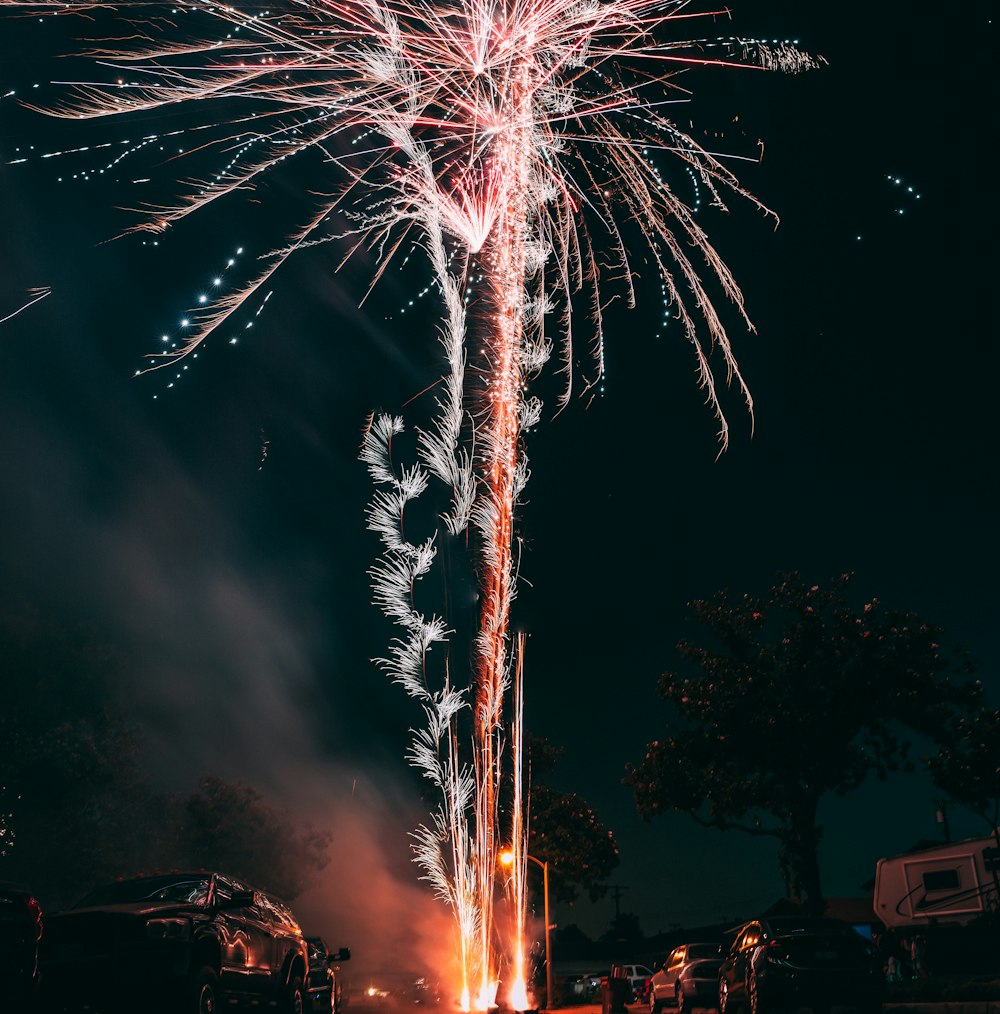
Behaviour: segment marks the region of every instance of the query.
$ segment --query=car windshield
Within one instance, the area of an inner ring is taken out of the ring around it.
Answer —
[[[211,879],[206,875],[171,875],[147,877],[117,882],[95,890],[86,895],[75,907],[79,908],[147,901],[162,901],[202,905],[206,905]]]
[[[719,958],[719,947],[715,944],[700,943],[689,945],[686,957],[688,961]]]

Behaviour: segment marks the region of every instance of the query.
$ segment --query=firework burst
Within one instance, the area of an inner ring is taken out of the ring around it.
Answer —
[[[657,172],[656,156],[678,159],[718,207],[738,195],[766,213],[717,154],[706,150],[670,118],[671,105],[686,100],[673,75],[694,65],[798,72],[816,64],[793,46],[689,37],[699,18],[722,15],[681,0],[292,0],[261,12],[196,2],[179,11],[154,3],[56,5],[0,0],[2,7],[76,14],[112,12],[129,22],[128,44],[93,46],[89,55],[116,75],[113,83],[78,82],[48,114],[75,119],[135,114],[184,105],[198,125],[201,151],[216,149],[225,168],[167,205],[143,208],[136,230],[161,232],[214,202],[239,196],[280,163],[307,151],[322,151],[338,186],[317,181],[312,212],[248,285],[194,313],[187,340],[151,355],[151,369],[188,357],[297,251],[353,235],[380,254],[379,277],[403,243],[425,247],[444,306],[440,336],[447,365],[434,423],[418,433],[418,465],[393,466],[391,440],[403,430],[401,419],[373,419],[363,453],[377,486],[368,524],[382,537],[384,553],[372,576],[377,603],[404,631],[382,666],[425,710],[427,727],[416,733],[410,759],[440,791],[442,801],[431,823],[416,832],[416,853],[428,878],[457,914],[466,1004],[487,1007],[493,1002],[498,978],[493,903],[497,871],[507,696],[516,662],[508,629],[516,586],[515,513],[528,476],[522,433],[539,419],[541,405],[526,389],[557,348],[563,406],[573,392],[573,310],[581,292],[589,293],[593,368],[583,387],[593,386],[603,369],[605,289],[614,286],[634,306],[634,256],[655,263],[672,316],[691,345],[701,385],[719,421],[722,446],[729,435],[709,358],[714,349],[725,377],[753,405],[710,290],[718,291],[750,329],[740,289],[686,202]],[[431,687],[427,655],[450,636],[444,619],[421,615],[413,605],[413,588],[435,559],[435,537],[411,544],[404,535],[404,511],[436,477],[453,491],[443,523],[452,535],[474,528],[481,608],[468,689],[456,689],[450,672]],[[458,716],[471,707],[474,747],[470,762],[462,761]],[[515,820],[516,875],[524,879],[524,831]],[[486,280],[472,311],[465,295],[475,271]]]

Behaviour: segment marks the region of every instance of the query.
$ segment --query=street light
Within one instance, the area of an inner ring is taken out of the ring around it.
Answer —
[[[526,858],[541,868],[543,872],[543,899],[545,930],[545,948],[547,1008],[551,1009],[555,1004],[553,988],[553,976],[551,956],[549,902],[548,862],[539,860],[531,855],[525,854]],[[499,859],[504,866],[511,866],[514,861],[514,853],[508,850],[501,853]]]

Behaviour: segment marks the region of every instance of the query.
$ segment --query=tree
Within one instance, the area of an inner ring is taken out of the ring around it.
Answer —
[[[577,899],[579,886],[586,888],[592,900],[602,896],[607,889],[604,882],[619,862],[618,848],[612,831],[603,824],[586,801],[574,793],[560,793],[541,782],[554,768],[561,751],[542,739],[528,736],[528,752],[531,783],[529,798],[530,853],[538,860],[549,863],[553,875],[550,882],[553,895],[558,900],[571,903]]]
[[[940,749],[937,755],[929,759],[928,766],[936,785],[955,802],[965,806],[986,821],[1000,843],[1000,721],[1000,709],[981,708],[971,715],[959,715],[954,721],[949,742]]]
[[[600,943],[611,947],[618,953],[626,953],[638,951],[645,940],[638,917],[634,913],[622,912],[613,918],[609,927],[600,937]]]
[[[229,783],[209,776],[201,779],[198,790],[182,801],[178,845],[182,865],[220,870],[271,891],[289,901],[300,894],[313,874],[328,864],[327,850],[330,836],[293,817],[286,811],[272,807],[256,789],[240,783]]]
[[[708,645],[682,640],[677,651],[689,664],[687,673],[667,672],[660,678],[659,693],[673,710],[665,738],[649,744],[642,763],[627,768],[626,781],[633,788],[638,811],[646,820],[669,811],[684,811],[702,825],[776,838],[780,845],[779,860],[789,888],[817,911],[824,907],[817,850],[823,829],[817,823],[818,802],[827,794],[844,795],[859,787],[871,773],[883,780],[890,772],[913,767],[907,756],[913,734],[938,742],[951,726],[946,719],[971,712],[979,698],[980,686],[966,678],[972,667],[963,653],[944,651],[941,631],[914,614],[887,609],[875,598],[856,609],[849,596],[850,574],[833,580],[827,588],[805,584],[797,574],[779,575],[766,596],[734,598],[727,591],[689,606],[708,629]]]
[[[60,904],[74,900],[93,884],[117,874],[142,823],[133,818],[144,797],[136,759],[138,743],[119,705],[127,659],[90,629],[66,625],[31,610],[0,617],[0,684],[4,689],[4,703],[0,713],[0,786],[5,787],[3,806],[10,844],[0,866],[0,876],[29,883],[46,901]]]
[[[5,698],[0,713],[0,878],[28,883],[49,909],[72,903],[93,887],[117,877],[160,868],[217,868],[294,899],[313,872],[326,865],[329,837],[267,803],[254,788],[206,777],[188,797],[173,797],[151,790],[139,763],[139,729],[127,720],[123,688],[131,667],[127,658],[88,628],[73,628],[30,610],[18,615],[0,616],[0,680]]]

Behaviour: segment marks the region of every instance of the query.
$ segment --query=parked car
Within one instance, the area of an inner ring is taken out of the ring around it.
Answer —
[[[595,972],[586,972],[567,976],[564,981],[564,991],[569,1001],[590,1000],[599,997],[604,974]]]
[[[677,946],[656,969],[651,977],[648,999],[651,1014],[660,1014],[664,1006],[674,1006],[685,1014],[693,1007],[715,1007],[718,999],[719,973],[722,962],[719,943],[694,942]]]
[[[621,975],[629,980],[632,998],[640,1001],[646,998],[648,990],[648,985],[653,973],[651,969],[644,965],[636,964],[626,964],[617,966]]]
[[[42,912],[38,902],[26,887],[0,881],[0,1009],[19,1008],[27,1004],[34,990],[37,974],[37,956],[39,941],[42,935]]]
[[[306,980],[307,1004],[305,1009],[317,1012],[340,1014],[343,1007],[343,986],[340,967],[342,962],[350,959],[350,948],[343,947],[335,952],[331,952],[322,938],[317,936],[305,937],[308,956],[308,970]]]
[[[308,956],[301,930],[290,910],[277,898],[217,872],[157,874],[118,881],[89,893],[73,908],[48,916],[39,953],[40,997],[44,1009],[53,1010],[84,1006],[104,1010],[115,1007],[145,1011],[159,1004],[167,1004],[172,1014],[214,1014],[222,1000],[272,1002],[285,1014],[301,1014],[304,1008]]]
[[[811,1006],[816,1014],[828,1014],[833,1005],[853,1006],[864,1014],[878,1014],[882,1007],[883,975],[874,947],[847,924],[831,919],[781,917],[753,920],[739,929],[728,956],[723,959],[719,975],[719,1013],[730,1014],[741,1006],[751,1014],[762,1014],[780,1007]]]

